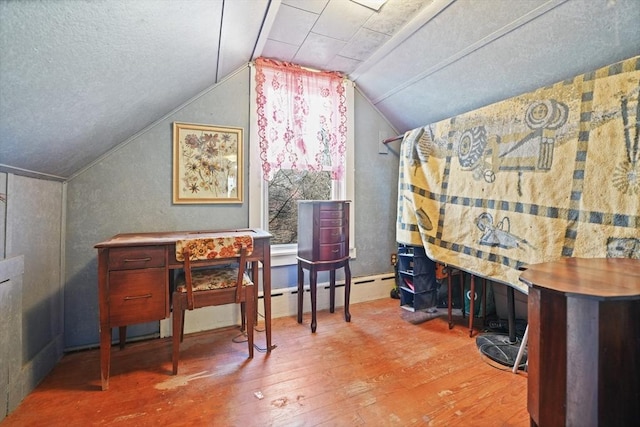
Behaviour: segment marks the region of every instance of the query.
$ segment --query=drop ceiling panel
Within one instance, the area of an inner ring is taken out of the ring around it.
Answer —
[[[358,67],[361,62],[359,61],[337,55],[331,59],[327,65],[327,69],[341,72],[345,74],[348,74],[353,71]]]
[[[302,65],[318,69],[325,69],[325,65],[336,56],[345,45],[343,41],[321,35],[313,33],[310,33],[300,49],[295,56],[294,61]]]
[[[282,61],[291,62],[294,60],[295,55],[299,48],[299,46],[285,43],[274,40],[268,39],[266,42],[261,55],[268,58],[277,58]]]
[[[359,29],[375,12],[372,10],[357,4],[348,0],[330,0],[327,6],[312,29],[313,33],[322,35],[344,41],[349,41]]]
[[[351,41],[340,51],[340,55],[342,56],[360,61],[363,61],[367,59],[373,51],[377,50],[379,47],[390,39],[388,35],[370,30],[366,28],[360,28],[360,30],[356,33]]]
[[[269,34],[269,39],[286,43],[293,45],[301,45],[304,41],[318,18],[316,14],[282,4],[278,11],[278,13]]]
[[[412,19],[420,10],[433,2],[433,0],[388,0],[381,9],[381,13],[373,13],[364,25],[365,28],[391,36],[399,30],[406,24],[407,20]]]
[[[329,0],[282,0],[282,4],[294,7],[303,10],[320,15],[325,8]]]

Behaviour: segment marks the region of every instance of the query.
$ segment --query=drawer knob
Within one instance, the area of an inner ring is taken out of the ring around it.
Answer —
[[[145,295],[132,296],[128,296],[124,297],[124,299],[125,301],[139,299],[147,298],[151,298],[152,296],[152,294],[143,294]]]

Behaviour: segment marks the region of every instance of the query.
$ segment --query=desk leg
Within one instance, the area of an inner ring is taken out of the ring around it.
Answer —
[[[126,340],[126,336],[127,326],[123,326],[119,327],[119,346],[121,350],[125,348]]]
[[[107,326],[105,327],[101,327],[100,334],[100,347],[101,369],[101,382],[102,390],[107,390],[109,387],[110,359],[110,349],[112,336],[112,332],[111,327]]]
[[[255,261],[251,263],[251,268],[252,280],[255,286],[253,295],[254,297],[254,306],[255,310],[254,317],[254,326],[256,326],[258,322],[258,294],[259,272],[259,261]]]
[[[349,323],[351,319],[351,316],[349,310],[350,293],[351,283],[351,275],[349,263],[349,260],[347,260],[344,267],[345,273],[345,300],[344,304],[345,316],[345,320]]]
[[[310,268],[310,285],[311,301],[311,305],[312,319],[311,326],[312,334],[316,332],[317,323],[316,314],[317,290],[317,271],[313,263]]]
[[[272,340],[271,317],[271,274],[270,251],[270,246],[269,242],[265,242],[263,249],[264,254],[262,262],[263,268],[263,287],[264,295],[263,295],[265,315],[265,329],[267,353],[270,353],[272,349]]]

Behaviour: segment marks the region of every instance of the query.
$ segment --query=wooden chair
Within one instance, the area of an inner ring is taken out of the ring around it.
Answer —
[[[177,278],[172,298],[173,310],[173,375],[178,374],[179,346],[183,340],[184,330],[184,314],[186,309],[192,310],[197,308],[235,303],[241,305],[242,331],[246,328],[248,341],[249,358],[253,358],[253,329],[256,313],[256,288],[246,272],[246,258],[253,252],[253,238],[249,235],[215,238],[199,238],[176,241],[176,260],[183,263],[184,273]],[[205,260],[207,267],[201,267]]]

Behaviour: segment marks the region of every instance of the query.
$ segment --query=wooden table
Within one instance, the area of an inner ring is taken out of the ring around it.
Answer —
[[[263,288],[267,353],[271,351],[271,317],[270,234],[260,229],[241,229],[235,230],[189,231],[119,234],[94,246],[98,249],[98,282],[99,290],[101,375],[102,389],[107,390],[109,386],[110,358],[110,349],[112,341],[112,328],[119,327],[120,337],[120,348],[124,347],[127,325],[162,320],[170,316],[170,289],[172,282],[172,270],[182,268],[182,263],[175,260],[175,241],[185,239],[207,237],[218,237],[239,234],[251,234],[254,239],[254,249],[252,255],[247,258],[252,264],[252,280],[258,285],[258,262],[262,263],[263,271]]]
[[[640,260],[607,258],[603,259],[566,258],[555,261],[528,266],[519,279],[530,287],[528,301],[529,342],[528,347],[528,408],[532,425],[549,426],[635,425],[640,417]]]

